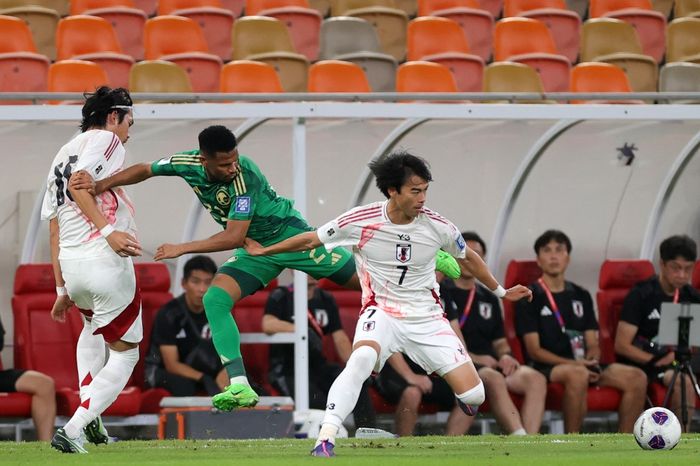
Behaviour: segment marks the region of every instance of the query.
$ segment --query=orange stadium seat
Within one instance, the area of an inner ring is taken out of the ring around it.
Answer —
[[[233,12],[225,8],[220,0],[160,0],[158,4],[158,15],[172,15],[188,17],[196,21],[200,26],[207,42],[209,51],[225,61],[229,60],[231,56],[231,33],[235,17]]]
[[[59,14],[55,10],[33,5],[24,5],[0,10],[0,15],[5,15],[17,17],[21,19],[27,23],[32,33],[36,47],[39,53],[46,56],[51,60],[56,59],[56,51],[55,40],[57,25],[60,18]]]
[[[686,62],[700,63],[700,18],[694,18],[687,17],[674,19],[668,26],[667,34],[666,63],[685,61]]]
[[[571,63],[575,63],[578,56],[580,41],[581,17],[575,12],[567,9],[564,0],[505,0],[504,17],[519,16],[539,20],[547,26],[551,33],[559,53],[567,57]]]
[[[594,93],[611,92],[622,93],[631,92],[631,87],[628,78],[622,69],[614,65],[608,63],[594,62],[584,62],[577,65],[572,69],[571,76],[571,92],[586,93]],[[572,100],[571,103],[575,104],[596,103],[644,103],[640,101],[626,100],[604,101],[599,100],[593,101]]]
[[[143,31],[147,16],[145,12],[135,6],[134,0],[72,0],[71,5],[71,15],[83,14],[100,17],[108,21],[113,27],[123,51],[137,60],[143,59]]]
[[[396,80],[397,84],[397,92],[458,92],[457,85],[454,76],[447,67],[438,63],[423,61],[406,62],[398,67]]]
[[[227,93],[281,93],[283,90],[280,80],[273,66],[262,62],[247,60],[240,60],[230,62],[223,66],[221,73],[220,86],[220,92]]]
[[[216,55],[209,53],[208,45],[200,27],[193,19],[179,16],[166,15],[149,19],[146,23],[144,35],[145,56],[147,60],[166,60],[177,64],[187,71],[194,92],[217,92],[219,88],[219,77],[223,61]],[[172,40],[175,36],[179,40]]]
[[[46,56],[36,53],[36,49],[31,32],[25,22],[16,17],[0,15],[0,36],[4,38],[0,43],[0,92],[45,92],[47,88],[47,75],[50,62]],[[26,104],[30,101],[8,101],[1,104]]]
[[[221,0],[222,7],[232,12],[235,18],[242,16],[244,10],[245,4],[245,0]]]
[[[437,17],[419,17],[409,22],[407,48],[408,48],[407,59],[411,61],[422,60],[440,63],[448,67],[455,77],[459,92],[480,92],[482,87],[484,60],[480,57],[471,53],[465,34],[459,25],[450,19]]]
[[[240,18],[234,25],[233,34],[233,60],[245,59],[265,62],[273,66],[277,72],[285,92],[305,92],[307,88],[307,73],[309,64],[308,60],[304,55],[296,53],[290,36],[285,24],[275,18],[260,16],[248,16]]]
[[[309,69],[308,86],[308,92],[325,93],[343,92],[360,93],[364,93],[371,92],[371,88],[362,68],[354,63],[337,60],[324,60],[311,65]]]
[[[133,57],[123,53],[115,32],[110,23],[105,19],[93,16],[83,15],[65,17],[59,22],[56,36],[57,60],[63,60],[72,59],[93,61],[101,66],[107,73],[109,80],[109,85],[113,87],[127,87],[129,71],[135,61]]]
[[[512,61],[526,64],[536,69],[540,76],[546,92],[566,92],[569,87],[570,61],[558,51],[550,31],[545,24],[537,20],[521,17],[512,17],[502,19],[496,23],[494,38],[494,60],[499,61]]]
[[[311,61],[315,61],[318,57],[319,49],[320,31],[322,16],[314,9],[310,8],[308,0],[246,0],[246,15],[256,15],[273,17],[285,23],[292,39],[296,51],[304,55]]]
[[[590,18],[606,17],[619,19],[630,23],[636,30],[640,40],[644,54],[652,56],[657,62],[661,61],[664,55],[666,27],[666,17],[661,13],[652,9],[651,0],[590,0]]]
[[[150,17],[156,14],[157,5],[159,0],[134,0],[136,8],[140,9],[145,12],[146,15]]]
[[[623,69],[628,76],[632,90],[636,92],[653,92],[657,91],[658,67],[656,61],[650,56],[644,54],[637,34],[633,26],[621,20],[610,18],[594,18],[585,22],[582,28],[580,62],[595,61],[605,62],[616,65]]]
[[[101,66],[93,62],[82,60],[65,60],[55,62],[49,67],[48,76],[48,92],[93,92],[99,87],[108,84],[108,78],[107,74]],[[73,102],[77,104],[81,102]]]
[[[486,60],[491,57],[494,20],[493,15],[488,11],[481,8],[477,0],[419,0],[418,12],[420,16],[432,16],[448,18],[458,23],[465,34],[471,52]]]

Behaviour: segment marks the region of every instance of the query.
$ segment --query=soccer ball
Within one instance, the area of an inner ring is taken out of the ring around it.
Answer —
[[[638,444],[642,449],[653,450],[663,449],[669,450],[675,447],[679,442],[681,435],[681,425],[674,413],[665,408],[659,407],[653,407],[643,412],[634,424],[634,436]]]

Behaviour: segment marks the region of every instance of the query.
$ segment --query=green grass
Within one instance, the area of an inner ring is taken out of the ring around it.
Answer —
[[[588,434],[584,435],[549,435],[526,437],[476,436],[458,437],[412,437],[393,440],[370,440],[340,439],[336,448],[337,456],[332,464],[357,466],[428,465],[505,465],[514,466],[529,465],[544,466],[611,465],[632,464],[636,466],[649,465],[700,465],[700,434],[685,435],[678,446],[672,451],[644,451],[639,448],[631,435],[615,434]],[[134,464],[175,466],[179,464],[252,466],[256,465],[287,466],[302,464],[317,464],[328,459],[313,458],[308,455],[313,442],[309,440],[279,439],[275,440],[240,440],[126,441],[106,446],[89,446],[89,455],[71,455],[58,453],[45,444],[33,442],[24,443],[0,442],[0,465],[59,465],[64,464],[117,465]]]

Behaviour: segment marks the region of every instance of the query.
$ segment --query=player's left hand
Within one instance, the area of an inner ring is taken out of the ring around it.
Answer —
[[[69,179],[69,189],[77,190],[84,189],[88,191],[92,196],[96,195],[96,184],[92,177],[84,170],[79,170],[72,174]]]
[[[264,247],[257,241],[247,237],[244,240],[243,246],[249,255],[254,256],[259,256],[264,254]]]
[[[51,317],[54,321],[61,322],[61,323],[65,322],[65,316],[68,311],[74,304],[66,294],[62,296],[58,296],[52,308],[51,313]]]
[[[154,260],[158,261],[166,259],[176,258],[180,256],[185,252],[181,250],[181,245],[177,244],[162,244],[157,248],[154,256]]]
[[[502,298],[514,302],[526,297],[529,302],[532,301],[532,291],[528,288],[522,285],[516,285],[506,290],[506,295]]]
[[[520,364],[514,357],[508,354],[504,354],[498,361],[498,366],[501,370],[504,376],[508,376],[514,373],[518,368]]]

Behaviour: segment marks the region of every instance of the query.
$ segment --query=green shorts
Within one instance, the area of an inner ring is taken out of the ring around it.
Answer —
[[[300,252],[281,253],[269,256],[250,256],[242,247],[233,251],[233,255],[219,268],[218,273],[229,275],[237,281],[242,293],[240,297],[244,297],[264,287],[281,273],[286,268],[302,271],[317,279],[326,278],[340,285],[347,283],[355,272],[355,264],[352,255],[346,248],[335,248],[329,253],[321,246],[313,250]]]

